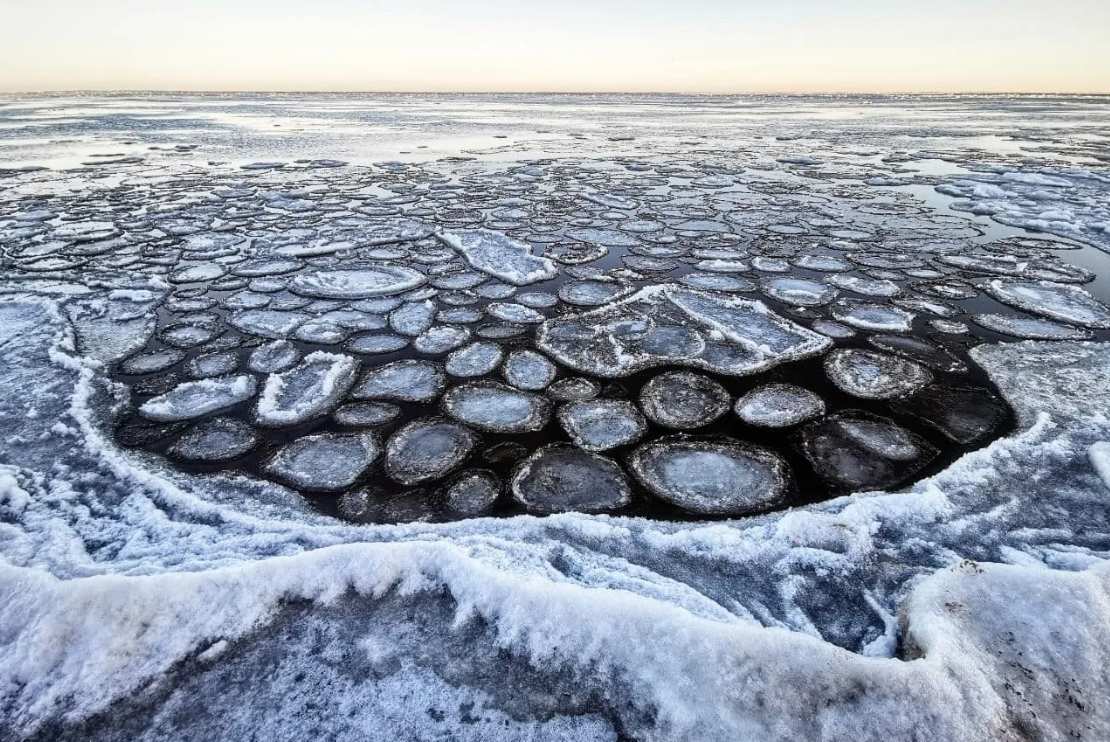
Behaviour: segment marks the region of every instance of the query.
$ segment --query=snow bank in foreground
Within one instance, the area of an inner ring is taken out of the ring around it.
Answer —
[[[13,296],[0,303],[0,725],[0,739],[315,739],[614,740],[619,732],[640,740],[961,740],[1110,738],[1108,656],[1110,644],[1110,494],[1095,469],[1110,438],[1110,347],[1093,343],[1024,343],[980,348],[975,353],[1019,411],[1022,432],[969,455],[906,493],[870,493],[747,520],[702,524],[574,515],[380,527],[347,526],[307,513],[294,493],[239,478],[189,477],[114,446],[101,430],[113,398],[99,364],[76,356],[79,344],[55,299]]]

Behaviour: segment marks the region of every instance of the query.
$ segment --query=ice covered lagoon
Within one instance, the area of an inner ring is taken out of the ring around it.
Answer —
[[[6,610],[0,705],[18,736],[236,738],[261,723],[343,739],[375,734],[549,739],[820,738],[909,738],[926,722],[939,738],[993,739],[1016,724],[1105,731],[1104,712],[1019,689],[991,642],[1030,627],[987,609],[971,623],[930,612],[942,595],[1012,607],[1014,590],[1037,617],[1065,595],[1081,613],[1105,598],[1106,484],[1107,394],[1107,111],[1104,99],[800,99],[496,97],[111,97],[6,99],[0,110],[0,242],[4,248],[5,418],[3,516]],[[1022,657],[1043,655],[1046,678],[1067,662],[1097,661],[1093,637],[1065,658],[1047,637],[1031,637]],[[225,705],[216,687],[257,676],[263,666],[280,668],[240,706]],[[1102,675],[1075,667],[1068,693],[1098,695]],[[37,643],[63,630],[75,637],[44,652]],[[118,637],[128,656],[100,645],[99,632]],[[969,708],[950,700],[973,691],[985,697]],[[484,519],[479,516],[563,513],[544,518]],[[293,700],[315,712],[273,712]],[[826,677],[813,686],[814,652]]]

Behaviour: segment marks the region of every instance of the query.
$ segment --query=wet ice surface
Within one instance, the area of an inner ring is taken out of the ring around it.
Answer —
[[[678,99],[364,99],[192,99],[32,99],[1,105],[0,246],[3,250],[4,470],[0,477],[5,587],[57,605],[3,622],[18,632],[77,635],[86,600],[143,636],[168,638],[148,616],[173,595],[176,634],[149,651],[160,660],[37,672],[0,647],[2,719],[41,738],[242,738],[252,733],[234,706],[205,693],[279,663],[272,692],[329,711],[278,713],[273,724],[301,735],[427,737],[474,729],[475,739],[722,739],[771,728],[768,739],[818,738],[817,729],[850,728],[858,739],[975,738],[945,695],[987,697],[994,691],[966,687],[960,662],[922,680],[919,662],[877,677],[844,656],[937,653],[918,608],[904,602],[923,576],[966,558],[1079,571],[1103,556],[1110,530],[1091,462],[1101,462],[1104,351],[1070,344],[1005,345],[1022,338],[1107,341],[1105,128],[1080,100],[870,101]],[[88,599],[41,579],[40,568],[81,586],[93,574],[151,575],[122,613],[99,586]],[[754,666],[783,669],[774,693],[758,690],[735,646],[761,647],[763,626],[789,629]],[[173,675],[165,696],[131,697],[164,671]],[[826,661],[841,674],[816,673],[800,658],[835,650]],[[391,589],[376,623],[358,612]],[[197,572],[194,595],[165,571]],[[244,707],[286,708],[258,692]],[[732,663],[725,683],[697,674]],[[1074,724],[1097,739],[1104,718]],[[1008,139],[1014,109],[1030,126]],[[700,713],[706,699],[737,716]],[[800,698],[772,710],[787,685]],[[373,119],[378,135],[349,134]],[[923,699],[915,687],[947,688]],[[543,518],[475,519],[529,513]]]
[[[590,151],[574,135],[541,157],[522,141],[453,156],[320,165],[319,158],[231,163],[198,161],[199,148],[150,151],[138,161],[97,164],[84,191],[43,192],[52,183],[86,177],[85,169],[8,174],[18,189],[3,213],[11,276],[91,280],[109,288],[116,274],[146,279],[145,289],[78,298],[68,304],[82,350],[105,361],[133,395],[116,428],[119,442],[163,454],[194,471],[238,470],[296,486],[325,513],[344,515],[340,496],[404,498],[405,508],[360,509],[376,519],[449,519],[464,511],[448,506],[452,474],[464,464],[490,471],[499,492],[483,513],[513,514],[529,507],[507,487],[526,454],[562,440],[607,457],[628,475],[629,457],[673,430],[768,446],[783,458],[786,483],[766,507],[805,503],[858,486],[835,470],[831,449],[808,442],[801,426],[857,410],[894,420],[938,450],[927,462],[884,463],[883,486],[904,485],[1007,430],[1006,410],[954,437],[911,410],[942,409],[951,387],[997,393],[966,355],[981,340],[1095,338],[1110,322],[1094,269],[1068,261],[1083,249],[920,201],[916,157],[935,162],[959,153],[882,151],[880,134],[871,150],[831,140],[805,140],[820,156],[781,153],[789,140],[752,138],[743,154],[635,138],[608,157]],[[273,458],[302,436],[373,432],[387,451],[412,421],[442,415],[468,430],[467,458],[433,475],[392,474],[388,456],[368,466],[342,491],[276,473]],[[251,424],[255,445],[233,447],[238,456],[182,455],[176,441],[216,440],[193,427],[216,415]],[[626,511],[663,518],[747,514],[751,508],[682,507],[633,477]],[[1011,187],[1065,188],[1039,177],[1014,177]],[[904,186],[875,185],[874,169],[898,172]],[[515,458],[486,455],[503,442],[524,447]],[[110,329],[127,325],[139,344],[119,344]],[[963,186],[940,184],[937,195]]]

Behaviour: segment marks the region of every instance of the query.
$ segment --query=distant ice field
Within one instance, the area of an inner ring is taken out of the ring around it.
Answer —
[[[307,738],[331,739],[836,740],[1091,738],[1110,736],[1105,709],[1110,477],[1110,99],[1095,97],[702,97],[698,96],[138,95],[0,97],[0,737],[43,740]]]

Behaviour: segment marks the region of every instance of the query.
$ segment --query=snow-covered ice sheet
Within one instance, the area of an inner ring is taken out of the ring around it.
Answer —
[[[868,493],[746,520],[702,524],[577,515],[375,527],[342,525],[307,511],[292,492],[240,477],[194,477],[167,469],[150,456],[118,450],[103,429],[113,398],[100,363],[77,356],[70,325],[52,298],[15,295],[0,303],[0,426],[0,720],[5,738],[84,739],[397,738],[614,740],[744,739],[963,740],[1105,738],[1110,731],[1106,648],[1110,643],[1109,491],[1094,467],[1110,435],[1110,347],[1098,344],[1024,343],[982,347],[974,352],[1020,413],[1021,429],[900,494]]]

